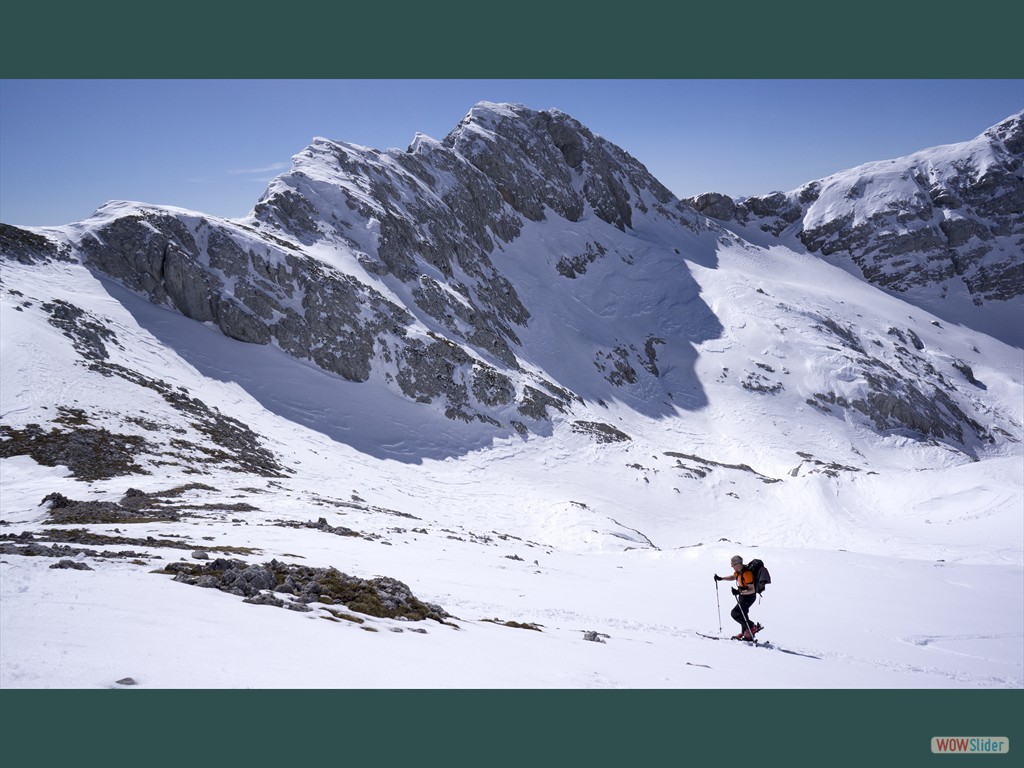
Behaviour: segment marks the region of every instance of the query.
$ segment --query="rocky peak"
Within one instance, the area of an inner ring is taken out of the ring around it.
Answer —
[[[485,103],[477,104],[444,140],[444,144],[458,152],[488,177],[513,209],[532,221],[545,220],[545,208],[570,221],[580,221],[588,204],[598,218],[623,230],[632,226],[633,207],[645,212],[653,200],[664,205],[674,200],[672,194],[629,154],[592,132],[575,119],[557,109],[538,111],[519,105]]]
[[[1024,340],[1018,327],[1024,304],[1024,275],[1021,262],[1024,239],[1024,112],[1009,117],[971,141],[926,149],[903,158],[869,163],[808,183],[789,193],[776,192],[735,201],[725,195],[707,194],[685,201],[703,214],[730,224],[748,238],[752,231],[783,239],[792,237],[812,252],[829,258],[889,292],[898,294],[941,316],[957,320],[978,315],[978,309],[999,320],[978,328],[1019,346]]]
[[[21,263],[77,257],[130,289],[242,342],[268,344],[352,382],[383,386],[456,420],[482,423],[510,433],[547,432],[558,415],[616,399],[654,417],[707,404],[696,366],[697,346],[726,332],[687,265],[725,246],[753,247],[681,205],[639,162],[562,111],[481,103],[441,141],[418,134],[406,150],[377,150],[318,137],[293,159],[292,169],[273,180],[249,216],[233,222],[179,209],[126,203],[113,205],[49,238],[38,233],[0,227],[0,250]],[[886,164],[873,164],[806,185],[799,190],[736,201],[711,193],[689,202],[706,215],[731,222],[740,234],[787,238],[833,258],[850,258],[876,283],[889,288],[916,274],[934,280],[934,272],[914,270],[921,260],[940,272],[945,257],[970,281],[1019,297],[1022,226],[1018,202],[1020,157],[1008,149],[1020,145],[1020,119],[1000,125],[968,150],[940,148]],[[947,387],[925,362],[883,359],[827,318],[812,321],[811,336],[836,336],[848,353],[847,369],[863,371],[864,391],[822,384],[808,403],[824,413],[867,415],[878,430],[902,429],[963,445],[991,437],[952,395],[948,401],[900,382],[925,378]],[[751,370],[741,386],[759,396],[785,397],[783,383]],[[974,221],[985,230],[957,231],[958,221]],[[946,238],[940,251],[928,250],[936,238]]]
[[[991,141],[999,141],[1008,154],[1017,158],[1018,168],[1024,151],[1024,111],[1008,118],[985,132],[985,136],[990,137]]]

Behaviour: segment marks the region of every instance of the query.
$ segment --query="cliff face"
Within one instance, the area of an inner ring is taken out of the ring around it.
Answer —
[[[996,125],[972,141],[928,149],[900,159],[867,164],[808,184],[788,193],[779,192],[735,201],[724,195],[709,193],[687,201],[700,211],[724,223],[738,224],[777,237],[794,236],[810,251],[832,259],[876,285],[941,314],[957,315],[967,304],[992,310],[1013,306],[1008,316],[1021,318],[1024,277],[1024,113],[1019,113]],[[999,336],[1020,346],[1022,334],[1016,329]]]
[[[384,152],[318,138],[294,159],[292,170],[275,179],[247,219],[229,222],[192,212],[132,204],[108,204],[60,244],[129,288],[198,321],[216,324],[225,335],[246,342],[274,345],[350,381],[367,381],[374,373],[408,397],[422,402],[442,401],[449,417],[527,429],[526,422],[550,420],[549,408],[562,411],[575,396],[542,375],[523,371],[519,334],[531,318],[514,285],[493,265],[493,256],[518,237],[526,224],[545,222],[580,223],[593,232],[581,253],[560,256],[558,271],[573,278],[609,247],[600,242],[606,230],[623,233],[654,204],[673,220],[684,221],[676,200],[638,162],[560,111],[539,112],[512,105],[480,104],[441,142],[419,135],[405,152]],[[42,255],[58,246],[42,235],[34,249],[23,234],[8,239],[22,251]]]
[[[590,409],[616,399],[657,418],[707,407],[706,380],[696,370],[702,344],[734,335],[757,315],[734,317],[706,303],[694,266],[715,271],[721,249],[759,250],[735,234],[782,242],[851,264],[877,286],[913,299],[945,300],[959,280],[975,306],[1022,306],[1022,116],[1001,123],[974,142],[929,150],[902,160],[866,166],[806,185],[795,192],[735,201],[718,194],[680,202],[636,160],[564,113],[485,103],[478,105],[441,141],[418,135],[406,151],[385,152],[319,138],[294,158],[291,170],[275,179],[247,218],[228,221],[185,210],[112,202],[84,222],[58,229],[0,229],[0,252],[24,264],[76,259],[145,297],[243,342],[270,345],[348,381],[380,386],[459,421],[483,423],[504,434],[549,433],[553,420],[577,414],[595,425]],[[944,372],[901,315],[873,336],[841,313],[774,302],[759,309],[763,289],[747,309],[799,330],[784,342],[814,370],[833,372],[805,386],[785,386],[767,359],[743,381],[744,396],[793,398],[792,407],[864,423],[880,434],[900,429],[920,439],[947,441],[970,453],[997,439],[973,400],[971,366],[957,357]],[[745,295],[739,275],[729,295]],[[750,347],[751,360],[765,354]]]

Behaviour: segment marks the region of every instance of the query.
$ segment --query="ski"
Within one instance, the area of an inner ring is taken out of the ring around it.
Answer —
[[[697,631],[697,635],[703,638],[714,640],[740,640],[757,645],[759,642],[756,638],[752,639],[742,638],[736,638],[724,636],[717,636],[705,634]]]
[[[785,648],[773,644],[769,641],[765,641],[759,644],[759,647],[777,651],[781,653],[812,659],[820,660],[822,657],[811,654]]]
[[[819,659],[822,657],[811,654],[784,648],[774,644],[769,640],[760,640],[756,638],[751,639],[741,638],[734,638],[730,636],[718,636],[707,634],[700,632],[695,633],[700,637],[713,640],[740,640],[754,646],[771,650],[775,650],[782,653],[814,659]]]

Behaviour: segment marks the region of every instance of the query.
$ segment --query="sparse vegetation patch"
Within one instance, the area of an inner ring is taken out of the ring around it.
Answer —
[[[729,464],[705,459],[698,456],[666,450],[665,455],[677,459],[676,468],[685,470],[703,478],[715,467],[730,469],[751,473],[758,477],[765,483],[774,483],[781,482],[780,479],[768,477],[752,469],[748,464]],[[683,463],[683,459],[695,462],[698,466],[687,465]]]
[[[297,528],[310,528],[341,536],[371,538],[359,532],[349,528],[341,526],[330,526],[324,517],[320,517],[317,522],[308,521],[304,522],[286,521],[278,521],[273,524],[280,527]]]
[[[571,425],[572,431],[577,433],[589,435],[601,443],[625,442],[631,440],[630,436],[614,427],[608,424],[600,422],[584,421],[574,421]]]
[[[515,628],[526,629],[537,631],[541,631],[541,625],[534,623],[522,623],[514,621],[508,621],[496,618],[485,618],[480,621],[498,624],[502,626]]]
[[[451,616],[440,606],[420,601],[404,583],[389,577],[378,577],[367,580],[345,574],[332,567],[318,568],[282,563],[275,560],[263,565],[250,565],[242,561],[219,559],[203,563],[177,562],[168,564],[160,573],[174,574],[175,581],[203,587],[214,588],[267,604],[290,607],[289,603],[306,604],[319,601],[330,605],[344,605],[351,611],[376,617],[415,621],[430,619],[446,624]],[[273,595],[257,598],[262,591],[294,596],[288,601]]]
[[[125,475],[150,473],[135,461],[143,452],[155,450],[155,446],[141,437],[114,433],[102,427],[73,426],[71,432],[64,429],[67,425],[45,431],[39,424],[28,424],[21,430],[0,424],[0,458],[27,455],[39,464],[50,467],[66,466],[76,478],[86,481],[102,480]]]

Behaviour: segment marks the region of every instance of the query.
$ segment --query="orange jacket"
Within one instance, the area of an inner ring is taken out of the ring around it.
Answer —
[[[736,575],[737,588],[741,593],[749,586],[754,585],[754,575],[752,571],[745,569]]]

